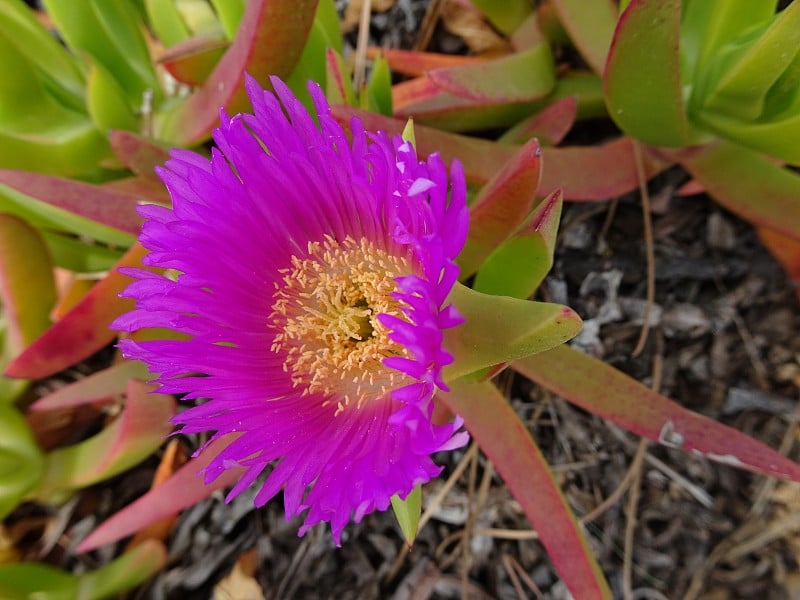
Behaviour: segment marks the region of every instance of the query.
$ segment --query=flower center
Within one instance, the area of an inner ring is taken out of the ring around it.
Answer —
[[[389,330],[378,321],[377,316],[382,312],[403,318],[399,302],[390,296],[396,289],[395,277],[411,272],[409,264],[405,257],[392,256],[365,239],[358,241],[349,236],[340,242],[327,235],[323,242],[309,242],[306,256],[292,256],[291,267],[282,270],[282,282],[277,282],[270,317],[278,331],[270,349],[285,356],[283,368],[290,375],[294,387],[301,388],[303,396],[314,393],[326,396],[325,403],[337,403],[337,414],[350,405],[360,407],[370,399],[384,396],[388,391],[403,383],[404,375],[383,365],[383,358],[391,356],[408,356],[406,349],[389,338]]]

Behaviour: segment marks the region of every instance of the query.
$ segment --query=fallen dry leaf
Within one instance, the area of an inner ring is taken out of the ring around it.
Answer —
[[[463,0],[447,0],[441,12],[442,23],[448,32],[462,39],[473,54],[505,54],[512,50],[510,42],[495,31],[478,10],[473,7],[470,3]]]
[[[265,600],[263,591],[257,580],[253,576],[254,570],[255,549],[242,554],[230,573],[215,586],[213,594],[213,600]]]

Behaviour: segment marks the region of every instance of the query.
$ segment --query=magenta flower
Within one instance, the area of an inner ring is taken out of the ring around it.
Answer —
[[[147,363],[162,391],[201,401],[174,418],[183,433],[214,431],[214,438],[233,432],[241,434],[212,461],[204,474],[207,484],[231,466],[248,468],[229,494],[228,501],[252,484],[267,467],[272,469],[254,501],[259,507],[283,489],[287,519],[307,510],[300,534],[320,521],[329,521],[337,545],[346,522],[388,507],[393,494],[402,497],[441,472],[429,455],[466,444],[460,418],[444,425],[431,422],[436,389],[447,390],[441,370],[454,359],[443,347],[443,331],[463,321],[446,299],[459,273],[454,261],[465,241],[468,223],[464,172],[455,160],[449,174],[437,154],[420,162],[411,143],[368,131],[354,118],[350,143],[316,84],[309,84],[320,127],[279,79],[271,79],[278,98],[250,79],[246,87],[256,114],[222,115],[210,160],[186,150],[175,150],[160,175],[172,196],[173,209],[148,204],[139,210],[145,220],[139,240],[150,251],[144,264],[171,270],[171,277],[136,268],[125,271],[136,279],[122,295],[136,300],[136,309],[112,324],[122,332],[153,327],[180,331],[186,339],[120,342],[126,357]]]

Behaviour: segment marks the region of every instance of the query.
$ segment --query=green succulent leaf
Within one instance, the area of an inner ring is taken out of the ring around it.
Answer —
[[[568,346],[563,346],[514,362],[512,368],[563,398],[634,433],[662,444],[735,467],[794,481],[800,481],[800,465],[744,433],[686,409],[613,367]]]
[[[776,164],[762,154],[747,148],[727,142],[720,142],[703,148],[675,153],[675,157],[718,203],[755,224],[773,229],[793,239],[800,239],[800,174]]]
[[[78,273],[92,273],[105,272],[113,268],[123,254],[123,250],[119,248],[114,248],[100,244],[87,242],[70,234],[52,231],[42,230],[41,235],[51,254],[55,265],[64,269]]]
[[[223,32],[222,25],[214,10],[207,0],[174,0],[183,21],[189,31],[191,36],[206,37],[223,37]]]
[[[481,190],[470,208],[470,216],[471,226],[466,244],[458,258],[462,279],[470,276],[476,272],[483,262],[498,246],[512,235],[529,215],[533,205],[541,174],[541,149],[537,140],[531,140],[516,151],[510,159]]]
[[[275,75],[285,78],[291,73],[300,58],[311,28],[318,0],[253,0],[248,3],[237,35],[204,84],[185,100],[169,111],[162,111],[155,123],[157,137],[176,145],[191,145],[207,139],[218,120],[219,108],[223,107],[232,114],[248,109],[249,105],[244,88],[245,73],[248,72],[262,84],[268,86],[268,75]]]
[[[387,60],[380,55],[373,63],[371,74],[367,83],[363,101],[367,110],[388,116],[392,116],[392,89],[391,74]]]
[[[145,9],[149,23],[156,35],[165,47],[169,48],[188,39],[191,35],[185,23],[181,14],[173,0],[145,0]],[[232,1],[224,4],[235,4]]]
[[[637,142],[629,137],[624,136],[591,146],[571,146],[547,147],[542,149],[544,167],[539,191],[543,193],[549,193],[556,189],[561,189],[566,200],[604,200],[638,189],[638,179],[634,147]],[[649,152],[647,147],[642,147],[642,155],[645,175],[648,179],[662,171],[671,164],[659,155]]]
[[[800,53],[800,3],[791,3],[786,9],[777,15],[767,29],[753,40],[753,32],[743,41],[735,45],[729,53],[724,52],[718,57],[720,76],[703,98],[703,112],[717,113],[749,122],[762,116],[766,97],[769,91]]]
[[[605,95],[610,115],[620,128],[633,137],[652,145],[676,147],[686,146],[697,140],[697,134],[690,129],[683,100],[683,83],[681,78],[680,31],[681,0],[666,0],[659,2],[633,0],[621,16],[613,40],[605,73]]]
[[[57,300],[51,260],[49,251],[38,232],[23,220],[8,214],[0,213],[0,372],[51,325],[50,311]],[[26,386],[27,382],[0,377],[0,405],[13,402]]]
[[[206,483],[202,474],[211,462],[230,444],[242,434],[234,433],[225,435],[213,440],[199,456],[189,461],[181,467],[168,479],[123,508],[103,523],[80,543],[78,552],[86,552],[122,539],[159,520],[176,514],[181,510],[191,506],[210,496],[215,492],[231,485],[245,473],[245,467],[236,466],[226,470],[215,479]]]
[[[800,53],[797,53],[794,60],[767,92],[764,102],[763,118],[769,120],[778,120],[788,115],[797,114],[800,103]]]
[[[596,75],[586,72],[569,72],[564,75],[559,76],[552,92],[547,98],[548,104],[568,98],[574,98],[577,102],[577,119],[607,118],[608,114],[603,92],[603,81]]]
[[[0,70],[3,74],[3,84],[0,90],[0,167],[68,175],[85,175],[99,172],[98,162],[109,154],[107,142],[86,114],[66,107],[48,91],[45,81],[38,76],[35,66],[17,47],[0,34]]]
[[[494,25],[502,32],[506,34],[511,34],[521,25],[532,11],[531,4],[525,0],[505,0],[501,2],[490,0],[471,0],[471,3],[483,13],[489,20]]]
[[[548,107],[531,115],[504,133],[498,140],[503,143],[516,144],[524,143],[532,139],[537,139],[542,146],[556,146],[562,141],[574,124],[577,114],[577,100],[574,96],[553,101]]]
[[[133,379],[146,380],[152,378],[143,362],[124,360],[114,365],[94,373],[62,387],[40,398],[30,406],[30,411],[44,411],[71,408],[104,400],[123,394],[126,390],[129,380]]]
[[[160,186],[164,185],[155,172],[155,167],[163,164],[169,157],[169,149],[155,141],[128,131],[118,130],[111,130],[109,134],[109,141],[112,149],[117,158],[124,163],[127,168],[149,182],[153,182]]]
[[[574,44],[593,71],[599,74],[603,73],[608,52],[617,22],[618,13],[614,4],[609,0],[596,0],[589,2],[582,0],[551,0],[550,2],[558,17]]]
[[[38,484],[44,469],[44,455],[38,446],[23,416],[11,405],[0,402],[0,521],[13,511],[26,494]]]
[[[78,2],[71,0],[43,0],[43,4],[68,46],[77,53],[86,52],[96,62],[103,65],[109,73],[113,73],[131,104],[137,106],[142,103],[144,93],[149,90],[159,100],[161,93],[143,33],[143,24],[134,6],[128,1],[110,2],[103,0],[89,0]]]
[[[555,66],[549,43],[543,42],[535,47],[503,57],[474,63],[436,69],[428,73],[428,77],[438,86],[450,93],[463,98],[481,102],[504,103],[527,102],[545,97],[553,88],[555,83]]]
[[[153,540],[147,540],[100,568],[78,576],[45,564],[26,562],[0,565],[0,596],[6,600],[99,600],[116,597],[140,585],[162,568],[166,562],[166,550],[160,542]]]
[[[98,165],[110,156],[108,143],[88,117],[54,106],[47,118],[42,118],[40,131],[12,131],[0,129],[0,168],[16,169],[69,177],[81,176],[102,179],[110,173]]]
[[[87,109],[96,127],[101,130],[114,129],[121,129],[135,131],[139,129],[139,119],[130,105],[124,91],[114,77],[99,63],[92,63],[87,81]]]
[[[139,198],[134,195],[116,191],[110,188],[68,179],[21,171],[0,169],[0,209],[18,214],[38,227],[74,234],[122,247],[130,246],[138,233],[142,220],[136,211]]]
[[[58,499],[61,495],[111,477],[137,464],[156,450],[172,430],[170,419],[175,413],[174,399],[169,395],[149,393],[153,387],[136,380],[129,380],[124,409],[114,422],[97,435],[74,445],[52,451],[46,457],[44,474],[32,493],[37,498],[47,501]]]
[[[408,495],[404,500],[397,495],[392,496],[391,500],[391,504],[407,545],[411,547],[416,537],[419,525],[421,514],[421,486],[416,486]]]
[[[563,201],[563,195],[560,190],[556,190],[536,206],[527,225],[519,232],[499,246],[488,257],[475,277],[473,288],[477,291],[489,294],[510,296],[517,298],[528,298],[534,293],[552,267],[555,246]]]
[[[110,323],[118,316],[134,308],[133,300],[119,298],[119,294],[130,284],[131,279],[118,271],[118,267],[141,267],[141,260],[146,252],[138,242],[127,252],[107,275],[93,287],[83,299],[16,358],[6,369],[6,374],[11,377],[35,379],[50,375],[77,363],[108,344],[117,336],[109,327]]]
[[[508,401],[490,382],[473,383],[460,380],[453,382],[451,392],[438,395],[452,412],[462,417],[469,432],[493,464],[537,532],[554,565],[573,597],[583,599],[611,599],[612,595],[583,530],[577,520],[547,462],[527,428]]]
[[[698,121],[723,136],[742,145],[758,150],[770,156],[794,165],[800,165],[800,102],[800,96],[794,110],[784,118],[760,122],[749,123],[727,117],[721,114],[709,111],[704,111]]]
[[[357,102],[351,76],[349,70],[340,53],[332,49],[326,49],[326,96],[331,104],[343,104],[351,106],[356,106]]]
[[[305,45],[298,61],[292,72],[285,81],[307,108],[312,109],[311,99],[306,87],[309,80],[313,80],[325,88],[327,71],[326,52],[329,48],[341,53],[343,44],[336,11],[332,0],[320,0],[317,6],[315,16]]]
[[[685,80],[693,82],[693,99],[702,98],[705,93],[704,89],[709,83],[709,73],[711,66],[718,58],[722,49],[749,30],[762,27],[773,18],[777,5],[777,0],[717,0],[710,2],[703,0],[685,0],[683,4],[681,30],[681,47]]]
[[[0,36],[5,43],[15,47],[16,52],[24,56],[32,69],[24,68],[23,73],[29,78],[39,78],[50,94],[66,107],[79,111],[83,110],[84,100],[84,76],[81,66],[75,58],[66,51],[52,34],[46,30],[36,18],[30,8],[20,0],[0,0]],[[8,82],[9,71],[3,68],[4,83],[2,95],[7,95],[12,88]],[[8,52],[8,48],[3,48],[0,54]],[[22,71],[22,66],[18,65],[17,69]]]
[[[545,195],[560,187],[566,200],[597,200],[622,195],[638,188],[633,146],[634,141],[627,137],[620,137],[596,146],[575,146],[542,148],[543,163],[547,165],[543,170],[539,191]],[[473,137],[444,132],[415,122],[418,153],[423,157],[438,151],[446,163],[456,158],[462,162],[468,183],[481,185],[497,176],[513,158],[518,149],[511,145]],[[401,133],[406,122],[349,107],[338,105],[332,107],[332,114],[344,127],[348,127],[351,116],[358,116],[368,130],[382,130],[393,136]],[[646,176],[650,178],[670,165],[667,160],[649,152],[644,148],[643,157]]]
[[[44,600],[71,600],[77,597],[77,590],[78,584],[76,576],[49,565],[38,563],[13,563],[0,566],[0,593],[6,600],[29,600],[33,598]]]
[[[210,0],[223,28],[226,37],[229,41],[234,38],[238,27],[245,10],[245,0]]]
[[[550,349],[569,340],[581,330],[582,322],[573,310],[565,306],[549,303],[527,301],[505,296],[497,296],[480,293],[460,284],[456,283],[448,299],[465,319],[465,323],[445,332],[444,346],[454,355],[454,363],[444,369],[445,380],[452,381],[460,377],[472,374],[486,368]]]

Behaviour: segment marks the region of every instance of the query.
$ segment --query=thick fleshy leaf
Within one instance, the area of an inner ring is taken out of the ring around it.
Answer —
[[[497,246],[517,230],[531,211],[541,175],[541,149],[537,140],[532,140],[522,147],[495,177],[483,187],[470,208],[470,221],[471,225],[466,244],[458,259],[463,279],[475,273],[486,258]]]
[[[148,371],[145,365],[138,361],[125,360],[117,364],[78,380],[40,398],[30,406],[30,411],[42,411],[64,409],[105,400],[124,393],[127,389],[129,381],[133,379],[144,380],[148,378]]]
[[[504,0],[502,3],[495,0],[471,0],[471,3],[483,13],[495,27],[505,34],[511,34],[518,28],[531,12],[531,4],[525,0]]]
[[[44,474],[31,494],[39,499],[47,501],[59,498],[61,495],[111,477],[137,464],[154,452],[161,445],[172,430],[170,419],[175,413],[175,401],[171,395],[149,393],[154,387],[137,380],[129,380],[127,387],[126,399],[122,413],[100,433],[75,445],[55,450],[46,455]]]
[[[478,100],[446,91],[427,76],[423,76],[393,85],[393,103],[395,116],[402,118],[413,118],[417,121],[450,131],[468,131],[500,128],[514,124],[542,105],[544,101],[517,102],[509,103],[485,98]]]
[[[688,410],[645,386],[613,367],[567,346],[562,346],[515,362],[512,368],[567,400],[634,433],[670,447],[679,448],[705,458],[742,469],[800,482],[800,465],[744,433]]]
[[[55,266],[78,273],[91,274],[107,271],[113,267],[123,254],[123,250],[119,248],[113,248],[103,244],[89,243],[85,240],[80,239],[69,233],[55,232],[42,229],[40,232],[51,254]]]
[[[541,193],[549,193],[556,189],[562,189],[565,200],[582,201],[605,200],[636,190],[638,186],[633,144],[637,143],[627,137],[621,137],[595,146],[567,146],[542,149],[544,169],[539,189]],[[642,155],[645,174],[648,179],[668,167],[670,163],[642,147]]]
[[[117,336],[109,327],[110,323],[118,316],[133,309],[134,304],[132,300],[117,297],[130,284],[130,278],[121,274],[115,269],[96,285],[78,305],[27,348],[6,370],[6,376],[22,378],[42,378],[64,369],[84,359],[108,344]],[[118,263],[117,267],[141,267],[141,258],[147,253],[141,245],[135,244]]]
[[[800,174],[775,164],[761,154],[723,141],[695,150],[673,154],[712,197],[726,208],[757,225],[773,229],[791,238],[800,240]]]
[[[169,48],[189,38],[190,32],[184,21],[180,12],[177,7],[175,2],[160,0],[144,0],[144,6],[149,24],[159,40],[165,47]]]
[[[566,200],[604,200],[636,190],[638,186],[632,139],[621,137],[596,146],[573,146],[542,149],[544,167],[539,188],[540,193],[548,194],[557,189],[561,189]],[[517,150],[514,146],[442,131],[415,123],[418,151],[423,157],[438,151],[447,163],[455,158],[462,162],[468,182],[475,184],[484,184],[495,176],[513,157]],[[333,115],[343,126],[348,126],[351,116],[358,116],[369,130],[381,130],[391,135],[400,134],[406,122],[398,119],[391,119],[349,107],[332,106]],[[649,179],[672,164],[667,159],[648,151],[646,146],[643,150],[645,174]]]
[[[128,131],[118,130],[111,130],[109,134],[109,141],[112,149],[117,157],[132,171],[137,175],[148,180],[156,182],[163,188],[163,184],[154,171],[155,167],[163,164],[169,158],[168,149],[162,146],[158,142]]]
[[[472,65],[487,61],[483,58],[436,53],[383,48],[369,47],[367,51],[367,57],[373,59],[380,55],[384,56],[393,72],[414,77],[425,75],[428,71],[466,65]]]
[[[594,599],[611,598],[611,592],[586,538],[542,454],[525,425],[515,412],[506,398],[490,382],[474,383],[454,381],[450,392],[439,395],[451,411],[463,417],[467,429],[490,460],[525,513],[548,553],[558,574],[574,597],[587,600]]]
[[[131,104],[137,107],[142,101],[143,94],[148,90],[158,99],[161,93],[143,33],[144,27],[134,6],[128,2],[107,2],[103,0],[90,0],[77,3],[70,0],[43,0],[43,4],[65,42],[76,54],[87,53],[115,77]]]
[[[448,299],[466,320],[463,325],[446,331],[444,337],[444,346],[454,355],[454,362],[443,370],[445,380],[450,381],[486,368],[550,349],[569,340],[580,331],[582,323],[577,314],[568,307],[551,303],[535,302],[508,297],[483,294],[456,283]]]
[[[800,50],[800,3],[791,3],[777,15],[770,26],[752,43],[746,45],[742,54],[734,59],[729,56],[724,57],[724,70],[722,75],[712,88],[704,94],[703,103],[704,112],[719,113],[735,118],[750,121],[762,116],[768,92],[785,71],[795,60]]]
[[[665,0],[661,1],[633,0],[621,16],[612,42],[605,73],[605,94],[610,116],[623,131],[640,140],[656,146],[685,146],[693,141],[686,115],[683,99],[683,85],[681,79],[679,38],[680,32],[681,0]]]
[[[76,273],[66,269],[62,269],[56,272],[56,279],[59,296],[55,305],[51,311],[51,318],[54,322],[60,320],[86,296],[96,282],[96,279],[80,276]]]
[[[797,100],[786,112],[789,116],[781,119],[753,122],[745,122],[711,111],[704,111],[696,116],[697,121],[725,138],[751,148],[761,151],[770,156],[793,165],[800,165],[800,145],[797,141],[800,137],[800,95]]]
[[[100,63],[95,62],[90,66],[87,82],[87,89],[86,108],[96,127],[102,131],[113,128],[135,130],[139,128],[139,118],[135,113],[121,87],[114,76]]]
[[[762,0],[755,2],[751,0],[727,0],[723,2],[704,2],[693,1],[684,3],[682,7],[681,44],[685,49],[682,66],[686,79],[694,82],[693,87],[701,89],[707,82],[712,64],[719,59],[725,47],[741,35],[772,18],[777,7],[777,0]],[[692,102],[702,99],[702,93],[693,97]]]
[[[307,88],[308,81],[312,80],[320,84],[324,89],[327,85],[326,80],[327,65],[325,57],[327,49],[331,48],[338,52],[342,53],[343,43],[337,12],[333,0],[319,0],[310,30],[300,56],[290,74],[283,80],[307,109],[313,113],[313,103]]]
[[[595,74],[584,71],[569,71],[559,76],[552,94],[547,99],[551,104],[568,98],[574,98],[577,102],[577,119],[588,119],[607,118],[608,116],[604,97],[602,80]]]
[[[84,105],[84,78],[76,58],[65,50],[61,43],[36,18],[33,11],[22,2],[15,0],[0,0],[0,37],[4,37],[10,43],[32,63],[36,65],[37,72],[43,72],[51,84],[50,91],[62,104],[76,110],[82,110]],[[33,71],[26,71],[29,77],[35,76]],[[4,77],[8,73],[4,69]]]
[[[194,86],[202,85],[209,76],[229,46],[229,42],[224,39],[205,37],[193,37],[182,41],[172,46],[159,57],[159,62],[177,81]]]
[[[362,107],[374,112],[388,116],[392,116],[392,94],[391,73],[388,64],[384,58],[379,56],[373,61],[372,68],[369,79],[364,89],[361,94],[361,99]]]
[[[24,418],[14,407],[4,402],[0,402],[0,520],[4,519],[38,483],[44,471],[44,456]]]
[[[83,182],[22,171],[0,170],[0,185],[4,185],[39,201],[81,217],[79,233],[100,239],[107,239],[107,233],[100,228],[101,225],[134,236],[138,235],[142,221],[136,210],[139,198]],[[133,239],[126,236],[121,240],[130,243]],[[83,224],[87,220],[93,222]]]
[[[334,50],[329,48],[326,52],[326,97],[331,104],[342,104],[351,106],[355,106],[357,103],[351,75],[345,62],[341,55]]]
[[[169,205],[171,201],[168,191],[161,180],[155,177],[135,176],[107,182],[102,185],[102,187],[117,191],[122,193],[139,197],[141,201],[148,201],[165,205]]]
[[[528,298],[534,293],[552,267],[555,246],[563,202],[563,195],[557,189],[537,205],[528,224],[510,239],[498,246],[488,257],[476,275],[473,287],[476,291],[497,295],[505,295],[518,298]]]
[[[487,183],[514,155],[516,150],[512,145],[495,143],[487,140],[444,132],[415,123],[415,130],[417,142],[417,149],[421,156],[427,156],[434,152],[439,152],[444,160],[448,162],[456,157],[462,162],[469,182],[479,184]],[[332,106],[332,114],[343,126],[348,127],[351,117],[356,116],[363,122],[367,130],[381,130],[390,135],[401,135],[407,120],[394,119],[346,106]]]
[[[52,262],[46,246],[38,232],[25,222],[13,216],[0,213],[0,318],[0,370],[4,370],[11,360],[15,358],[50,326],[50,312],[56,300],[56,293]],[[14,401],[26,384],[0,377],[0,405]]]
[[[146,540],[136,547],[129,550],[111,562],[98,569],[79,576],[79,587],[81,594],[85,594],[85,598],[94,598],[98,599],[115,597],[142,584],[154,576],[167,563],[167,552],[163,544],[154,540]]]
[[[130,504],[107,520],[89,535],[78,547],[78,552],[87,552],[99,547],[119,540],[158,520],[176,514],[183,509],[193,505],[208,497],[216,491],[230,485],[240,477],[244,471],[244,467],[237,467],[226,470],[216,479],[208,485],[204,484],[203,471],[216,456],[239,436],[235,434],[230,434],[219,438],[208,445],[198,457],[191,460],[184,465],[170,478]]]
[[[797,294],[800,299],[800,240],[787,237],[771,229],[762,227],[758,229],[758,235],[762,242],[781,265],[795,285]]]
[[[592,70],[601,75],[603,74],[608,53],[617,22],[617,7],[609,0],[597,0],[589,2],[582,0],[550,0],[550,4],[555,11],[562,25],[568,33],[573,43]]]
[[[577,101],[575,97],[568,97],[556,101],[547,107],[525,119],[507,131],[498,140],[505,143],[524,143],[533,138],[537,138],[542,146],[555,146],[560,143],[572,127],[577,115]]]
[[[26,132],[0,131],[0,165],[6,168],[21,169],[62,176],[103,176],[104,172],[98,168],[98,163],[110,156],[107,144],[87,116],[84,121],[62,122],[58,130],[44,129],[39,136]]]
[[[248,72],[263,85],[268,87],[268,75],[275,75],[285,78],[291,73],[301,54],[313,21],[317,0],[254,0],[248,4],[236,37],[205,83],[175,110],[165,115],[164,120],[158,126],[158,137],[179,145],[192,145],[207,138],[218,122],[220,106],[232,114],[246,110],[249,105],[244,88],[245,73]]]
[[[244,14],[246,5],[246,0],[211,0],[211,3],[218,18],[228,39],[233,39]]]
[[[83,600],[101,600],[106,598],[117,597],[145,582],[166,564],[167,556],[166,549],[160,542],[149,540],[134,548],[99,569],[78,575],[73,574],[43,563],[22,562],[0,565],[0,596],[6,600],[64,600],[76,598]]]
[[[7,80],[12,70],[18,70],[33,80],[27,71],[18,65],[10,65],[17,57],[6,55],[2,37],[0,37],[0,70],[3,74],[3,92],[0,96],[0,167],[69,176],[102,177],[107,173],[97,165],[110,156],[107,142],[87,115],[67,109],[48,96],[39,103],[24,90],[20,95],[27,100],[27,104],[6,114],[6,89],[15,87],[16,82]]]
[[[434,110],[441,105],[441,111],[449,108],[473,104],[463,98],[459,98],[451,94],[447,94],[426,75],[400,82],[392,88],[392,104],[397,111],[412,110],[424,102],[434,103]]]
[[[397,495],[392,496],[391,500],[391,504],[407,545],[411,547],[416,537],[419,525],[421,514],[421,486],[416,486],[408,495],[404,500]]]
[[[426,75],[438,86],[450,93],[479,102],[498,104],[528,102],[542,98],[552,90],[555,82],[555,67],[549,43],[543,43],[533,48],[499,58],[476,63],[433,70]]]

